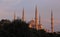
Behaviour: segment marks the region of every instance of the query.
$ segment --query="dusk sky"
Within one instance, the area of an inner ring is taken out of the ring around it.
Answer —
[[[50,25],[51,27],[50,23],[51,13],[51,9],[52,9],[54,16],[54,25],[55,31],[60,31],[60,0],[0,0],[0,20],[4,18],[4,19],[8,19],[12,20],[13,18],[13,13],[14,15],[14,11],[18,17],[21,18],[22,12],[23,7],[25,10],[25,17],[26,21],[28,21],[35,17],[34,15],[35,11],[35,7],[37,4],[38,10],[39,15],[40,14],[43,27],[49,29],[50,31]]]

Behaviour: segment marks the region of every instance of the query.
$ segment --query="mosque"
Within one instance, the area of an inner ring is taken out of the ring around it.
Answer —
[[[39,30],[44,29],[42,25],[41,20],[40,13],[38,16],[38,9],[36,5],[35,10],[35,19],[31,19],[29,22],[29,28],[36,28],[34,29]],[[51,33],[55,32],[54,31],[54,22],[53,13],[51,9]],[[24,9],[23,7],[22,14],[22,21],[25,21]],[[16,18],[16,14],[14,12],[14,21]],[[50,32],[48,31],[50,30],[46,29],[45,28],[46,32]],[[38,18],[39,18],[39,19],[38,20]]]

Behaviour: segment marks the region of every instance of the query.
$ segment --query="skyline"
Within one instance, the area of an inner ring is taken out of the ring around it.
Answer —
[[[50,29],[50,20],[51,14],[50,16],[51,12],[51,8],[52,9],[54,16],[54,26],[56,27],[55,30],[56,32],[56,28],[59,32],[60,30],[60,16],[59,18],[60,12],[60,1],[59,3],[60,0],[0,0],[0,20],[5,18],[8,19],[12,20],[13,18],[14,11],[18,17],[21,18],[23,7],[25,10],[25,15],[26,21],[28,21],[32,19],[30,18],[35,18],[34,14],[35,12],[35,5],[39,6],[38,7],[38,11],[40,15],[42,20],[41,20],[44,27]],[[32,14],[32,12],[33,12],[33,13]]]

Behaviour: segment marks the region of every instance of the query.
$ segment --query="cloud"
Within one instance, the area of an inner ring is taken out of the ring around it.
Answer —
[[[11,2],[22,1],[20,0],[0,0],[3,2],[7,2],[11,3]]]
[[[51,24],[51,19],[43,19],[42,22],[43,23],[47,24],[45,23],[50,24]],[[60,20],[58,19],[54,19],[54,24],[56,25],[60,25]]]
[[[11,15],[11,17],[13,12],[11,11],[14,11],[16,8],[17,7],[18,9],[17,4],[20,4],[22,0],[0,0],[0,19],[4,19],[2,18],[6,17],[10,18],[8,15],[12,14]],[[10,13],[10,14],[9,14],[9,13]]]
[[[13,4],[19,3],[23,0],[0,0],[1,1],[0,4],[8,4],[6,5],[10,4],[8,5]]]
[[[4,10],[9,9],[14,9],[12,8],[18,5],[16,4],[18,4],[23,0],[0,0],[1,1],[0,4],[0,11],[6,9]]]
[[[1,0],[4,1],[15,1],[13,0]]]

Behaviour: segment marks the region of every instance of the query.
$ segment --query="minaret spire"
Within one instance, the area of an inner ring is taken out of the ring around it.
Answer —
[[[35,24],[37,31],[38,29],[38,12],[37,7],[36,5],[35,14]]]
[[[54,30],[54,22],[53,13],[51,9],[51,31],[53,34]]]
[[[16,20],[16,15],[14,11],[14,20]]]
[[[23,9],[22,14],[22,20],[25,21],[24,11],[24,7]]]
[[[41,18],[40,13],[39,15],[39,21],[40,29],[42,29]]]
[[[41,24],[41,17],[39,13],[39,24]]]

